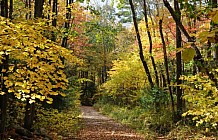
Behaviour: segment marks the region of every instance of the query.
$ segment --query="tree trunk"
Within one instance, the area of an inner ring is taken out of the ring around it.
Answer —
[[[28,98],[26,102],[25,113],[24,124],[24,128],[25,128],[29,130],[31,130],[33,123],[35,115],[35,104],[34,103],[30,104],[29,101],[29,100]]]
[[[5,95],[0,95],[0,110],[1,108],[0,113],[0,140],[4,140],[5,138],[5,132],[7,117],[6,118],[7,114],[7,108],[8,96],[6,92]]]
[[[152,54],[153,45],[152,40],[152,39],[148,23],[148,22],[147,7],[146,2],[147,1],[143,0],[144,6],[143,5],[144,15],[145,21],[147,32],[148,37],[149,39],[150,49],[149,50],[150,56],[152,63],[153,68],[155,73],[156,85],[158,88],[159,86],[159,79],[157,70],[154,58]]]
[[[8,0],[1,0],[1,16],[8,18],[8,8],[9,10],[8,4]]]
[[[167,80],[168,88],[170,94],[171,100],[171,104],[173,116],[172,115],[173,119],[172,117],[173,121],[175,117],[175,108],[173,94],[172,89],[170,85],[170,77],[169,72],[168,61],[167,56],[166,45],[163,33],[162,26],[162,22],[163,22],[161,18],[159,21],[159,30],[163,46],[164,59],[164,63],[166,72],[166,76]]]
[[[7,70],[8,72],[8,66],[9,56],[7,55],[2,56],[5,58],[3,61],[2,65],[0,70],[2,71],[2,69],[5,69],[6,71],[7,72],[1,73],[1,86],[2,90],[1,88],[2,92],[6,93],[4,95],[0,95],[0,136],[1,134],[0,138],[3,139],[4,139],[5,136],[4,135],[7,119],[7,112],[8,96],[8,90],[4,83],[4,79],[2,78],[7,77],[8,77]]]
[[[55,13],[55,14],[52,19],[52,26],[56,27],[57,25],[57,18],[58,12],[57,8],[58,0],[53,0],[52,12]],[[56,37],[54,33],[55,32],[52,32],[52,36],[51,40],[54,41],[56,41]]]
[[[53,0],[53,3],[52,12],[56,14],[54,15],[57,16],[58,13],[57,8],[58,0]],[[57,23],[57,18],[58,17],[53,17],[52,24],[52,26],[56,27]]]
[[[140,58],[144,68],[146,74],[149,82],[150,83],[150,87],[153,89],[154,88],[154,84],[149,70],[147,63],[145,60],[143,52],[143,49],[141,39],[139,32],[138,26],[137,22],[136,15],[134,8],[134,6],[132,0],[129,0],[129,5],[130,3],[133,19],[134,24],[137,40],[138,40],[139,52]]]
[[[176,87],[177,97],[177,111],[175,121],[177,121],[181,120],[182,116],[182,106],[183,108],[182,102],[183,104],[182,95],[182,90],[180,86],[178,86]],[[179,79],[182,74],[182,67],[181,52],[177,52],[176,55],[176,81],[177,85],[183,84],[181,83],[183,82]],[[179,28],[177,22],[176,24],[176,49],[180,49],[182,46],[182,41],[181,32]],[[180,23],[181,21],[181,15],[178,2],[177,0],[174,0],[174,6],[177,17],[177,21],[178,19]]]
[[[9,75],[6,73],[8,71],[8,67],[9,55],[3,54],[3,56],[1,57],[5,58],[2,63],[0,67],[0,73],[1,71],[0,79],[1,89],[0,89],[3,93],[4,91],[4,95],[0,95],[0,138],[1,140],[6,139],[5,136],[5,130],[7,118],[7,111],[8,95],[8,90],[5,85],[4,82],[4,77],[6,77]],[[1,3],[1,16],[8,18],[8,0],[2,0]],[[2,73],[2,69],[6,69],[6,72],[3,72]]]
[[[27,21],[29,19],[31,19],[32,14],[31,16],[32,12],[31,14],[31,0],[26,0],[25,7],[26,8],[30,11],[26,13],[26,17]]]
[[[42,18],[43,16],[43,6],[45,1],[43,0],[35,0],[34,13],[34,18]]]
[[[12,18],[13,14],[13,0],[10,0],[9,15],[9,18],[12,19],[13,17]]]
[[[73,0],[66,0],[66,5],[67,9],[66,16],[67,21],[65,22],[65,26],[66,32],[64,33],[67,34],[68,31],[67,31],[70,27],[71,10],[70,5],[71,4],[73,3]],[[68,38],[68,36],[66,34],[64,37],[63,36],[62,45],[60,46],[67,48],[68,46],[67,42]]]

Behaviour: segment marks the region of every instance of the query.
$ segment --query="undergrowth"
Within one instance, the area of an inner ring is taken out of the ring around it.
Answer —
[[[109,116],[117,121],[122,123],[123,124],[127,125],[141,133],[147,138],[145,139],[154,139],[156,135],[155,133],[149,130],[149,126],[146,119],[147,115],[145,114],[144,113],[143,109],[139,108],[129,109],[126,107],[121,107],[114,105],[97,103],[93,106],[96,108],[102,113]]]
[[[56,109],[42,109],[41,107],[40,111],[41,111],[37,116],[37,120],[34,126],[34,128],[43,128],[47,130],[48,132],[54,136],[73,137],[77,134],[76,133],[79,129],[79,117],[80,112],[78,109],[74,108],[73,108],[66,110],[59,111]]]
[[[145,139],[156,139],[160,138],[169,139],[179,139],[177,140],[191,139],[195,140],[200,139],[215,139],[216,136],[211,136],[213,135],[208,136],[205,132],[200,129],[195,127],[196,126],[189,125],[183,122],[182,121],[176,124],[172,122],[170,111],[165,110],[157,114],[148,110],[144,109],[141,107],[127,108],[129,107],[122,107],[117,105],[107,104],[99,102],[94,105],[94,107],[104,114],[109,116],[117,121],[127,125],[131,127],[139,132],[145,136]]]

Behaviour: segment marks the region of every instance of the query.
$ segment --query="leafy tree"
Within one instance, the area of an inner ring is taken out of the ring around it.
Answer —
[[[68,81],[65,69],[66,64],[74,68],[79,60],[76,56],[75,58],[74,52],[62,47],[58,45],[60,39],[58,34],[56,37],[57,30],[50,26],[49,25],[50,19],[42,19],[47,14],[42,12],[47,10],[43,1],[35,1],[35,9],[34,15],[35,19],[30,19],[32,11],[30,12],[32,4],[30,1],[26,1],[26,5],[29,10],[22,15],[19,15],[23,18],[17,18],[20,17],[14,14],[18,12],[16,8],[13,13],[7,13],[7,3],[3,5],[5,1],[2,1],[1,8],[2,16],[5,16],[6,18],[1,17],[1,22],[0,29],[2,29],[0,33],[1,35],[0,44],[1,60],[1,94],[0,98],[1,102],[1,138],[4,138],[3,134],[5,130],[7,115],[6,113],[8,96],[15,96],[16,99],[10,98],[15,101],[19,99],[22,102],[26,102],[26,109],[24,125],[27,129],[31,129],[33,123],[35,112],[34,102],[45,101],[50,104],[52,103],[54,96],[60,95],[61,96],[65,96],[64,92],[68,87]],[[56,27],[57,21],[55,16],[50,16],[52,19],[52,25]],[[53,11],[57,13],[57,1],[54,1],[53,6],[54,6]],[[26,6],[23,4],[16,1],[15,6]],[[10,12],[14,11],[12,1],[10,7]],[[8,15],[14,19],[12,20],[7,19]],[[56,40],[57,38],[57,42],[53,42]]]

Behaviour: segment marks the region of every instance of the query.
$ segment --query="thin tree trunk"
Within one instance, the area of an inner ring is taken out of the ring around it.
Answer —
[[[52,26],[56,27],[57,25],[57,18],[58,12],[57,8],[58,0],[53,0],[53,4],[52,9],[53,15],[55,12],[55,14],[52,19]],[[55,32],[52,32],[52,36],[51,40],[54,41],[56,41],[56,37],[54,33]]]
[[[175,115],[175,108],[173,94],[172,89],[170,85],[170,77],[169,72],[168,61],[167,56],[166,45],[163,33],[162,26],[162,22],[163,22],[161,18],[159,21],[159,30],[163,46],[164,59],[164,63],[166,72],[166,76],[167,80],[168,88],[170,95],[171,100],[171,104],[173,116],[172,115],[173,119],[174,121]]]
[[[7,74],[8,69],[9,57],[9,55],[4,55],[2,56],[6,59],[2,62],[1,68],[0,70],[4,69],[7,71],[3,73],[1,73],[1,89],[3,93],[4,91],[4,95],[0,95],[0,136],[1,134],[0,138],[3,139],[5,138],[4,134],[6,126],[7,118],[7,114],[8,98],[8,90],[4,83],[5,82],[4,77],[8,77],[8,72]]]
[[[13,17],[12,18],[13,12],[13,0],[10,0],[9,15],[9,18],[12,19]]]
[[[27,99],[26,104],[25,111],[24,124],[24,128],[27,128],[25,129],[31,130],[31,127],[32,129],[35,113],[35,104],[34,103],[30,104],[29,101],[29,99]]]
[[[156,85],[158,88],[159,86],[159,79],[157,70],[154,58],[152,54],[153,45],[152,40],[152,39],[149,26],[148,23],[148,22],[147,7],[146,2],[147,1],[143,0],[144,6],[143,6],[145,22],[147,30],[147,34],[149,39],[150,49],[149,50],[150,56],[152,63],[153,68],[155,73]]]
[[[6,124],[7,116],[6,118],[7,114],[7,104],[8,100],[6,99],[8,99],[8,95],[7,94],[9,93],[5,93],[5,95],[0,95],[0,110],[1,108],[0,115],[0,140],[4,140],[5,138],[5,132]],[[2,91],[4,91],[3,88]],[[2,82],[1,84],[3,84]]]
[[[66,0],[66,8],[67,6],[66,19],[67,21],[65,23],[65,29],[68,30],[70,28],[70,24],[71,12],[71,8],[68,6],[73,3],[73,0]],[[62,45],[60,46],[67,48],[68,44],[67,43],[68,37],[66,34],[63,38],[62,43]],[[67,31],[64,33],[67,34],[68,31]]]
[[[55,13],[55,17],[53,17],[52,24],[52,26],[56,27],[57,23],[57,19],[58,9],[57,8],[58,0],[53,0],[53,3],[52,12]]]
[[[26,0],[25,3],[25,8],[29,10],[29,2],[28,4],[29,0]],[[26,15],[26,19],[29,19],[29,12],[27,12]]]
[[[1,82],[0,80],[1,91],[4,92],[4,95],[0,95],[0,138],[1,140],[6,139],[5,136],[5,132],[7,117],[7,112],[8,96],[8,90],[4,83],[4,77],[6,77],[8,76],[7,72],[8,71],[9,55],[3,54],[2,58],[3,57],[4,58],[2,63],[0,67],[1,76],[0,74],[0,76],[1,80],[0,78]],[[1,16],[8,18],[8,0],[2,0],[1,3]],[[5,72],[3,74],[2,70],[3,68],[4,69],[7,71]]]
[[[29,19],[33,18],[32,17],[31,2],[31,0],[29,0],[28,4],[29,4],[28,8],[29,6]]]
[[[134,6],[132,0],[129,0],[129,5],[130,3],[133,19],[134,24],[137,40],[138,40],[139,52],[140,58],[144,68],[146,74],[151,87],[152,88],[154,88],[154,84],[149,70],[147,63],[145,60],[143,52],[143,49],[140,35],[137,22],[136,15],[134,8]]]
[[[182,106],[183,108],[182,102],[183,104],[182,95],[182,90],[180,86],[178,86],[176,87],[177,97],[177,114],[175,119],[177,119],[174,121],[178,121],[181,120],[182,116]],[[182,84],[182,80],[181,82],[180,77],[182,74],[182,63],[181,52],[177,52],[176,55],[176,79],[177,85],[178,85]],[[182,41],[181,32],[176,22],[176,48],[179,49],[182,47]],[[174,0],[174,6],[177,17],[177,19],[178,19],[180,23],[181,21],[181,15],[178,2],[177,0]]]
[[[102,42],[101,46],[103,47],[103,61],[102,74],[102,82],[105,83],[107,79],[107,68],[106,64],[107,62],[106,51],[106,47],[104,41],[104,36],[102,30],[101,32],[102,38]]]

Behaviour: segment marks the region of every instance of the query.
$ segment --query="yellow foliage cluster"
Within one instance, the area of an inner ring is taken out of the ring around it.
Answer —
[[[213,128],[217,128],[218,122],[218,106],[216,105],[218,102],[218,92],[216,87],[210,79],[206,76],[202,75],[202,73],[199,73],[193,76],[183,76],[182,79],[184,80],[184,84],[180,85],[184,90],[184,99],[188,102],[190,103],[190,110],[183,114],[183,116],[189,115],[193,115],[194,116],[193,120],[196,121],[196,126],[202,125],[206,126],[211,129]]]
[[[65,95],[59,91],[66,89],[68,81],[66,76],[64,72],[64,60],[70,63],[75,63],[78,61],[76,57],[72,55],[71,51],[58,45],[50,40],[44,35],[47,29],[45,21],[33,21],[33,20],[14,22],[8,20],[0,16],[0,63],[5,59],[5,55],[9,57],[8,68],[6,69],[2,69],[1,73],[7,73],[5,77],[3,77],[6,87],[9,93],[13,93],[18,99],[24,100],[29,99],[30,103],[34,103],[36,98],[42,101],[46,99],[48,103],[52,103],[52,98],[49,97],[49,95]],[[1,94],[5,94],[2,91]]]
[[[103,86],[108,92],[109,93],[114,95],[115,96],[123,93],[126,94],[130,94],[129,92],[135,89],[137,89],[139,90],[143,88],[145,83],[146,76],[144,74],[144,70],[139,58],[138,53],[134,52],[130,53],[132,54],[125,54],[125,55],[120,57],[120,59],[113,61],[113,67],[109,72],[110,78]]]

